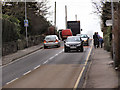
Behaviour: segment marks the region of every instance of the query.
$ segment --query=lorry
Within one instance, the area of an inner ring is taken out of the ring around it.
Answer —
[[[80,21],[67,21],[67,28],[70,29],[71,29],[73,36],[76,36],[76,34],[81,34],[80,23]]]

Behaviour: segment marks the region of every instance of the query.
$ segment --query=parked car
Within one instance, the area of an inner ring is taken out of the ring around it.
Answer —
[[[89,38],[87,34],[78,34],[75,36],[80,36],[83,41],[83,44],[89,46]]]
[[[72,32],[71,29],[64,29],[66,30],[62,30],[62,40],[63,40],[67,39],[68,36],[72,36]]]
[[[82,53],[84,51],[83,44],[83,42],[79,36],[69,36],[64,42],[64,52],[67,52],[71,50],[75,50],[79,51],[79,49]]]
[[[58,35],[47,35],[44,40],[44,49],[45,49],[49,47],[55,46],[60,47],[60,41],[57,36]]]

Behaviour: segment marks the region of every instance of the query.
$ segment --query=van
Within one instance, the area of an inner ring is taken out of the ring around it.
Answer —
[[[67,39],[68,36],[72,36],[72,32],[71,29],[64,29],[66,30],[62,30],[62,40]]]

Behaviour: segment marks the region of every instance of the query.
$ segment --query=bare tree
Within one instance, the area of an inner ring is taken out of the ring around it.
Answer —
[[[37,13],[40,15],[45,16],[48,14],[50,14],[50,12],[48,12],[48,8],[49,10],[51,6],[48,6],[48,3],[50,3],[46,0],[39,0],[37,4],[38,9]]]
[[[92,0],[92,4],[95,9],[96,10],[92,12],[95,13],[96,13],[96,14],[101,16],[102,14],[102,9],[105,2],[103,1],[105,0],[100,0],[99,2],[95,0]]]

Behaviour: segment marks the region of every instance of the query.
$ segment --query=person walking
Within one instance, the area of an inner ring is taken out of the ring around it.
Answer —
[[[103,46],[103,39],[104,38],[100,37],[99,42],[101,49]]]
[[[99,42],[100,36],[97,31],[96,33],[98,37],[97,48],[98,48],[100,43]]]
[[[93,36],[94,42],[94,47],[95,49],[97,45],[98,48],[98,43],[99,41],[97,33],[95,32]]]

